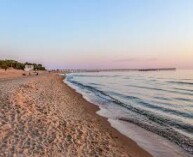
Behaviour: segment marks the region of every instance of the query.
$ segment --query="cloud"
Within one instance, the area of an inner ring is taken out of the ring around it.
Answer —
[[[130,62],[143,61],[155,61],[158,59],[156,58],[124,58],[120,59],[112,60],[115,62]]]

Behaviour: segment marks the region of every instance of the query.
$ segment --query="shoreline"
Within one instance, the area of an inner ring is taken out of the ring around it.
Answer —
[[[131,155],[135,157],[136,156],[148,157],[152,157],[152,155],[148,152],[139,146],[136,142],[125,135],[121,133],[115,128],[112,126],[108,120],[108,118],[100,116],[100,115],[96,113],[101,110],[100,109],[97,105],[90,102],[85,99],[82,94],[79,93],[74,89],[64,82],[65,76],[62,76],[64,79],[62,80],[63,84],[64,84],[71,90],[79,97],[85,101],[85,105],[87,109],[87,112],[91,113],[94,116],[98,118],[96,119],[100,119],[100,121],[107,129],[111,131],[112,134],[114,134],[114,136],[118,136],[115,138],[118,138],[124,145],[128,145],[130,147],[129,150],[131,153]]]
[[[129,139],[120,133],[110,125],[106,118],[99,116],[96,112],[99,108],[95,105],[90,103],[83,98],[81,94],[78,93],[73,89],[65,84],[62,77],[57,74],[41,74],[43,75],[18,78],[8,80],[0,81],[0,101],[1,99],[0,110],[0,156],[46,156],[57,156],[55,157],[64,156],[70,157],[79,156],[102,156],[109,157],[113,156],[130,157],[152,157],[149,153],[141,148],[135,141]]]
[[[96,104],[92,101],[79,90],[76,86],[69,84],[65,81],[65,77],[64,79],[64,83],[76,92],[76,93],[81,95],[83,99],[84,99],[92,105],[98,108],[96,109],[95,113],[99,116],[102,117],[107,121],[111,128],[115,129],[116,131],[117,132],[135,143],[139,147],[146,151],[153,156],[160,157],[165,156],[163,157],[168,157],[172,156],[181,157],[192,156],[192,155],[188,153],[178,145],[159,135],[145,129],[133,123],[123,121],[118,119],[119,120],[110,119],[102,113],[102,108],[101,108]],[[125,130],[119,128],[123,127]],[[140,139],[140,138],[144,138],[145,139]]]

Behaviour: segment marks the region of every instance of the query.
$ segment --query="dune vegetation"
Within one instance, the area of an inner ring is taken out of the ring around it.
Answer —
[[[24,70],[26,64],[29,65],[34,65],[34,70],[45,70],[47,69],[43,66],[42,65],[42,64],[31,63],[27,62],[24,63],[13,60],[0,60],[0,67],[1,69],[5,69],[5,71],[10,68],[21,70]]]

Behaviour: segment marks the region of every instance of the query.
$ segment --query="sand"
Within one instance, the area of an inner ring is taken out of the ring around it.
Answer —
[[[2,69],[0,69],[0,80],[7,79],[15,78],[22,77],[22,74],[25,72],[22,70],[15,70],[11,69],[6,71]]]
[[[12,79],[25,77],[29,75],[29,72],[27,72],[23,70],[19,70],[9,69],[5,71],[4,69],[0,69],[0,81],[3,80]],[[40,74],[47,73],[46,71],[36,71]],[[31,71],[31,75],[34,75],[36,74],[33,74]]]
[[[106,119],[96,115],[97,107],[83,99],[81,95],[77,93],[72,89],[63,83],[63,78],[56,74],[42,74],[38,76],[14,77],[16,79],[0,79],[0,101],[1,99],[0,108],[0,156],[23,156],[21,157],[30,156],[71,157],[101,157],[105,156],[112,157],[148,157],[152,155],[142,149],[133,141],[124,136],[110,126]]]

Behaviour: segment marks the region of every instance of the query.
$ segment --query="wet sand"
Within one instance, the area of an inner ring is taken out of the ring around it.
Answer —
[[[151,156],[150,154],[139,147],[136,143],[112,128],[105,118],[103,118],[96,114],[98,107],[84,100],[81,95],[77,93],[72,89],[63,83],[63,78],[55,74],[43,74],[38,76],[34,76],[11,79],[6,79],[0,80],[0,98],[1,102],[0,107],[0,156],[53,156],[55,157],[60,156],[71,157],[78,156],[83,157],[87,156],[92,157],[102,156],[117,157],[121,156],[128,157],[147,157]]]

